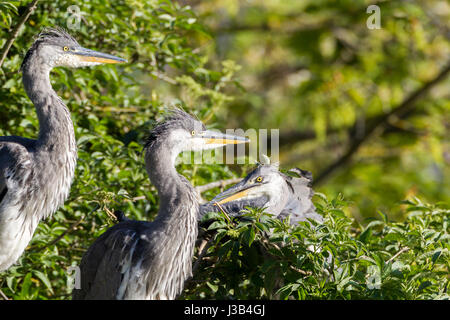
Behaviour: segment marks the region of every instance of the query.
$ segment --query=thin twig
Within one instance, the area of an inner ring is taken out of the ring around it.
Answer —
[[[185,290],[195,284],[204,283],[208,280],[204,279],[194,279],[195,273],[204,257],[206,255],[207,251],[211,246],[214,240],[214,236],[212,238],[207,241],[207,240],[203,239],[200,245],[198,250],[199,254],[197,259],[193,265],[192,270],[192,276],[188,278],[185,282]]]
[[[86,216],[82,216],[78,221],[71,225],[71,227],[63,232],[63,233],[49,243],[40,247],[35,247],[33,246],[29,248],[32,249],[37,249],[37,251],[41,251],[47,247],[49,247],[53,245],[63,238],[66,235],[74,230],[82,221],[85,217]]]
[[[218,207],[220,210],[224,215],[228,222],[228,223],[232,224],[230,223],[232,222],[229,216],[224,209],[219,203],[215,202],[214,205],[218,206]]]
[[[204,256],[206,255],[207,251],[211,246],[213,244],[214,238],[213,236],[212,238],[207,241],[208,240],[203,239],[203,240],[199,247],[199,254],[197,259],[194,264],[192,270],[192,272],[194,275],[199,266],[201,261],[202,261]]]
[[[117,221],[118,220],[115,214],[114,213],[114,208],[113,211],[109,210],[105,205],[104,210],[109,217],[114,221]]]
[[[178,85],[178,81],[158,71],[152,71],[151,74],[156,77],[170,84],[174,85]]]
[[[0,288],[0,295],[3,299],[4,300],[9,300],[9,299]]]
[[[303,275],[308,276],[312,275],[312,271],[305,271],[292,265],[289,266],[290,269],[299,273]]]
[[[144,200],[147,198],[144,196],[136,196],[138,197],[134,197],[130,199],[126,199],[125,201],[134,202],[140,200]]]
[[[33,0],[29,5],[22,16],[21,16],[19,21],[14,28],[10,34],[9,38],[4,45],[1,51],[0,56],[0,67],[1,67],[12,45],[18,36],[20,29],[22,26],[28,19],[34,11],[36,9],[38,0]]]
[[[411,248],[407,247],[405,247],[403,248],[388,260],[387,259],[386,264],[391,262],[403,253],[409,250]]]

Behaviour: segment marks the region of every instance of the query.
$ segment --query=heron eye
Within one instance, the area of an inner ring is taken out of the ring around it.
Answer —
[[[256,178],[257,183],[258,182],[262,182],[263,180],[264,179],[260,176]]]
[[[193,136],[197,133],[194,131],[195,130],[191,131],[191,135]]]
[[[63,47],[63,51],[68,51],[69,49],[69,47],[65,46]]]

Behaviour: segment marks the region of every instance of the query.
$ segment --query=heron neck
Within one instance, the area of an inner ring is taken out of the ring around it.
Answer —
[[[53,89],[50,80],[50,72],[51,68],[46,64],[41,62],[37,56],[33,55],[23,68],[23,74],[22,78],[26,93],[35,106],[40,126],[37,142],[37,148],[42,148],[60,153],[62,148],[76,148],[74,130],[69,111],[63,102]]]
[[[181,178],[175,167],[173,152],[166,146],[164,142],[157,141],[147,153],[146,158],[146,166],[147,172],[151,181],[158,190],[158,194],[161,200],[170,197],[175,190],[181,183]]]
[[[146,153],[146,169],[150,179],[157,189],[160,202],[160,208],[159,213],[165,215],[171,215],[175,210],[177,206],[181,205],[184,207],[198,207],[198,200],[192,195],[196,195],[194,188],[185,178],[178,173],[175,167],[176,151],[165,143],[161,141],[157,141],[153,145]]]

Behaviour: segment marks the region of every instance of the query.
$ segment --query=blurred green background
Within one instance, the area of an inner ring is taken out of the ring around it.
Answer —
[[[124,57],[130,62],[125,65],[78,69],[55,68],[51,77],[55,89],[71,110],[78,140],[79,158],[70,198],[53,218],[41,224],[27,252],[0,282],[3,291],[18,298],[65,298],[70,294],[64,291],[65,267],[76,263],[93,240],[113,223],[106,212],[122,208],[132,218],[149,220],[158,211],[157,195],[144,170],[141,152],[143,139],[167,106],[178,105],[195,114],[209,126],[215,128],[280,129],[280,161],[282,170],[297,167],[311,171],[316,179],[314,189],[332,198],[340,193],[352,203],[344,212],[361,224],[381,211],[392,220],[404,220],[401,200],[414,197],[433,203],[449,201],[450,191],[450,76],[450,3],[442,0],[380,1],[276,0],[141,1],[137,0],[99,1],[41,1],[20,29],[0,69],[0,135],[18,135],[35,138],[39,127],[33,106],[25,94],[21,81],[20,64],[35,35],[46,26],[65,27],[83,46]],[[245,175],[254,163],[243,165],[180,165],[179,170],[195,185]],[[4,48],[31,1],[0,1],[0,48]],[[380,8],[380,29],[368,29],[367,22],[373,13],[366,13],[367,6],[374,4]],[[44,270],[23,268],[34,264],[45,264]],[[221,190],[213,189],[202,195],[208,199]],[[44,291],[30,285],[38,278]],[[79,9],[80,16],[67,8],[74,5]]]

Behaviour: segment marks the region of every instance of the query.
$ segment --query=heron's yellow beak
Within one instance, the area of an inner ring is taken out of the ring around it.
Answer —
[[[260,187],[266,183],[254,183],[248,182],[244,180],[233,186],[228,189],[215,197],[212,201],[215,205],[220,205],[249,196],[250,192],[256,188]]]
[[[210,131],[208,130],[203,133],[201,137],[206,140],[206,144],[218,144],[223,145],[234,144],[249,143],[250,139],[241,136],[226,134],[222,134],[224,133]]]
[[[80,60],[83,61],[101,63],[105,63],[109,64],[122,63],[122,62],[117,60],[105,58],[97,57],[91,57],[85,56],[87,57],[80,57]]]
[[[124,59],[116,56],[104,53],[99,52],[94,50],[83,48],[76,48],[72,53],[78,56],[81,61],[100,63],[108,64],[123,63],[128,61]]]
[[[219,205],[224,204],[231,201],[242,198],[248,195],[248,190],[245,190],[234,194],[219,201],[214,203],[215,207],[218,203]]]

